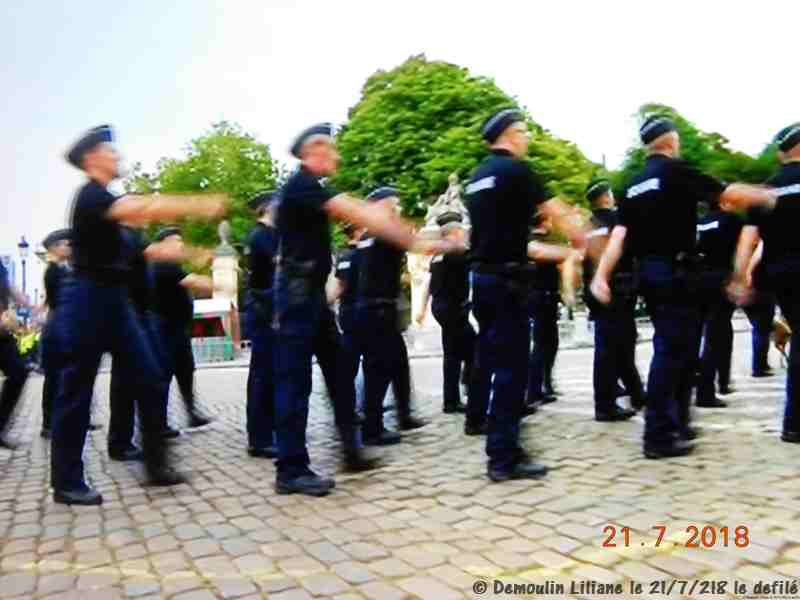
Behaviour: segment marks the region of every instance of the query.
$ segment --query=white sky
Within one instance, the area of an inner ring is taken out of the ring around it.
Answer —
[[[35,245],[51,230],[64,224],[68,204],[82,177],[61,158],[66,147],[83,130],[108,121],[118,129],[121,149],[128,159],[152,167],[159,157],[179,154],[187,141],[202,134],[214,120],[235,121],[270,145],[276,159],[290,160],[285,150],[294,134],[310,123],[326,120],[342,123],[367,77],[378,68],[389,69],[416,53],[466,66],[475,74],[490,76],[529,109],[533,118],[559,136],[577,143],[590,159],[616,167],[636,135],[632,115],[643,102],[660,102],[672,105],[703,129],[723,132],[735,148],[756,154],[779,128],[799,119],[797,65],[791,27],[800,20],[800,3],[796,0],[731,3],[715,0],[650,3],[627,1],[492,2],[465,0],[389,1],[187,0],[121,2],[49,0],[45,2],[4,2],[0,8],[0,51],[5,58],[0,77],[2,91],[0,171],[6,189],[5,216],[0,222],[0,253],[15,253],[21,233]],[[29,281],[38,282],[38,274],[29,272]]]

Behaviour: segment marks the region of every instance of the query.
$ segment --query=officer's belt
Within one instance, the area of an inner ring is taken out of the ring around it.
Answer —
[[[706,255],[702,253],[682,251],[672,255],[645,255],[639,260],[646,261],[650,261],[666,263],[670,263],[674,265],[687,266],[696,266],[704,264],[707,259]]]
[[[77,278],[81,278],[90,280],[95,283],[112,286],[124,286],[129,285],[131,277],[131,271],[118,270],[114,269],[101,270],[95,269],[88,269],[76,267],[74,272]]]
[[[510,262],[506,263],[473,263],[471,267],[472,271],[481,274],[501,275],[527,277],[536,273],[538,267],[533,263]]]
[[[399,303],[397,299],[381,298],[361,298],[356,304],[357,306],[362,307],[372,307],[391,306],[395,306]]]

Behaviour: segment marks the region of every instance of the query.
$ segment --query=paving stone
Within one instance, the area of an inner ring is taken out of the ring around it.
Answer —
[[[404,600],[408,595],[402,590],[388,583],[375,581],[359,586],[357,589],[362,595],[370,600]]]
[[[426,577],[414,577],[409,579],[399,580],[398,586],[413,595],[423,600],[452,600],[461,599],[462,595],[434,578]]]
[[[342,593],[349,590],[349,586],[345,581],[333,574],[329,573],[319,573],[300,579],[301,585],[310,593],[314,596],[320,596],[328,598],[336,594]]]
[[[341,577],[346,582],[356,585],[372,581],[376,579],[376,575],[362,563],[352,562],[342,562],[335,564],[331,567],[332,571]]]

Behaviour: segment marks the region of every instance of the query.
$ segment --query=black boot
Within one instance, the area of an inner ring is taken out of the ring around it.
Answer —
[[[442,411],[446,414],[453,414],[462,413],[462,414],[466,412],[466,406],[460,402],[456,404],[445,404]]]
[[[599,422],[614,422],[627,420],[635,416],[636,412],[637,411],[620,408],[619,406],[613,406],[610,410],[604,411],[596,411],[595,420]]]
[[[724,408],[728,406],[727,403],[719,399],[715,396],[711,396],[713,397],[698,399],[695,406],[705,408]]]
[[[59,504],[85,506],[94,506],[101,505],[103,501],[102,495],[91,487],[85,490],[73,491],[54,490],[54,502]]]
[[[644,449],[644,454],[647,459],[658,459],[685,456],[689,454],[693,450],[693,446],[688,440],[676,440],[670,443],[662,445],[651,445],[645,444]]]
[[[369,454],[362,448],[350,447],[345,449],[344,454],[345,471],[351,473],[365,472],[380,467],[380,458]]]
[[[405,431],[412,430],[424,427],[427,423],[426,421],[417,418],[411,415],[406,415],[398,418],[398,425],[400,430]]]
[[[488,469],[488,477],[495,482],[501,482],[516,479],[538,479],[545,476],[548,471],[547,467],[536,463],[520,462],[515,465],[510,471],[503,471],[495,469]]]

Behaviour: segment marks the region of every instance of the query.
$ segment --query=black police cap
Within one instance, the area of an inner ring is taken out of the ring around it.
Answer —
[[[158,231],[155,237],[155,242],[160,242],[173,235],[181,235],[181,231],[179,227],[175,226],[167,226]]]
[[[248,201],[248,207],[252,210],[256,211],[263,207],[263,206],[271,204],[275,199],[276,194],[275,190],[266,190],[261,192]]]
[[[585,196],[588,201],[593,202],[598,198],[609,192],[611,188],[610,183],[604,179],[596,179],[589,183],[585,191]]]
[[[56,244],[62,241],[71,240],[71,236],[72,234],[71,229],[67,228],[56,230],[47,235],[41,244],[47,249],[49,249]]]
[[[483,125],[481,129],[481,134],[488,143],[492,143],[510,126],[514,123],[524,121],[524,117],[518,109],[514,108],[508,108],[497,112],[488,119]]]
[[[646,119],[640,128],[639,132],[642,143],[646,145],[666,133],[677,130],[675,123],[670,118],[663,115],[652,115]]]
[[[333,125],[330,123],[319,123],[307,128],[297,135],[290,148],[291,154],[297,158],[300,158],[300,153],[303,146],[313,139],[318,137],[323,138],[332,138],[334,133]]]
[[[78,140],[73,145],[66,154],[66,158],[69,163],[80,169],[84,155],[102,143],[108,143],[112,142],[114,137],[113,130],[110,125],[102,125],[92,129],[87,132]]]
[[[463,218],[461,214],[457,212],[445,212],[437,217],[436,222],[438,226],[442,227],[451,223],[463,223]]]
[[[782,152],[787,152],[800,143],[800,123],[796,123],[784,128],[774,137],[774,142]]]
[[[366,200],[371,201],[377,201],[385,199],[391,197],[399,197],[400,195],[399,191],[395,188],[390,186],[382,186],[372,191],[366,198]]]

